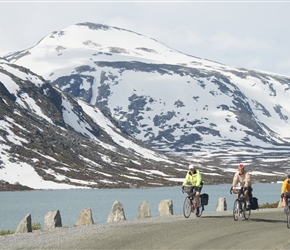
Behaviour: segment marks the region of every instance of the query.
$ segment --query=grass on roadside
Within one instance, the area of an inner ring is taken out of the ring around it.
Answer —
[[[1,236],[12,234],[16,233],[15,232],[11,230],[1,230],[0,233]]]
[[[279,201],[275,202],[277,203],[267,203],[260,205],[259,204],[259,209],[268,208],[277,208],[279,203]]]
[[[13,234],[15,233],[15,231],[9,230],[1,230],[0,232],[0,236],[3,236]],[[37,222],[38,223],[33,223],[32,226],[32,230],[40,230],[41,228],[41,223]]]
[[[41,223],[39,222],[35,223],[33,223],[32,226],[32,230],[40,230],[41,228]]]

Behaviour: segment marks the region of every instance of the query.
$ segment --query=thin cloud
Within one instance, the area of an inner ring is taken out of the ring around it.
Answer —
[[[261,50],[265,50],[269,49],[269,48],[268,44],[253,37],[238,37],[233,35],[226,32],[219,32],[215,34],[210,38],[210,43],[212,48],[218,50],[229,50],[233,49],[242,50],[257,50],[255,49]]]

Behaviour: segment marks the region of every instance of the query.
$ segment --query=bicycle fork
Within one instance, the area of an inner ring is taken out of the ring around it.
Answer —
[[[242,214],[242,210],[243,210],[241,202],[240,201],[236,203],[236,210],[239,216],[243,215]]]
[[[196,205],[195,198],[192,198],[191,196],[190,201],[191,207],[191,211],[194,212],[196,208]]]

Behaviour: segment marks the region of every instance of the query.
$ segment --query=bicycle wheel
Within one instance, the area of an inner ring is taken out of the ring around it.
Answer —
[[[237,198],[234,203],[233,210],[233,217],[235,221],[237,221],[239,216],[240,210],[239,200]]]
[[[198,211],[196,210],[195,214],[198,218],[199,217],[202,215],[204,209],[203,206],[200,206]]]
[[[288,228],[290,228],[290,220],[289,207],[288,207],[286,211],[287,227]]]
[[[191,201],[190,201],[189,197],[186,197],[184,201],[183,208],[183,213],[185,218],[188,218],[190,216],[192,209]]]
[[[243,213],[243,215],[246,221],[247,220],[250,218],[251,210],[249,209],[248,211],[247,208],[246,200],[242,203],[243,205],[243,209],[242,207]]]

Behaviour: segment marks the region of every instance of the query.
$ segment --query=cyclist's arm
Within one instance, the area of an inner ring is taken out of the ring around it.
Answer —
[[[196,178],[196,186],[198,187],[202,186],[201,185],[202,178],[199,170],[198,170]]]
[[[232,186],[234,189],[237,184],[238,182],[238,175],[237,177],[238,173],[235,173],[234,177],[233,178]]]
[[[189,181],[190,183],[190,178],[189,180],[190,176],[188,173],[187,173],[183,183],[182,186],[184,186],[188,184]]]
[[[281,187],[281,194],[284,194],[285,193],[287,189],[287,185],[288,179],[286,179],[283,183]]]

